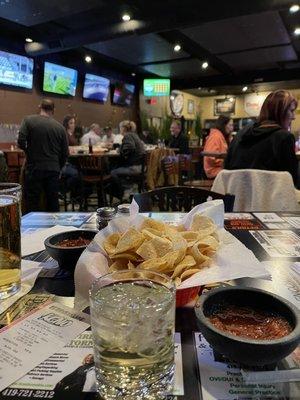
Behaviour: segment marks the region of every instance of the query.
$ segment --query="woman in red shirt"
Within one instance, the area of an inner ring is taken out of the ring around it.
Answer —
[[[207,137],[204,148],[204,152],[223,153],[221,154],[227,153],[228,147],[230,140],[231,133],[233,132],[233,120],[229,117],[221,115],[216,122],[216,126],[210,130],[209,136]],[[223,165],[224,159],[219,158],[204,156],[204,168],[206,176],[211,179],[216,177],[216,175],[223,169]]]

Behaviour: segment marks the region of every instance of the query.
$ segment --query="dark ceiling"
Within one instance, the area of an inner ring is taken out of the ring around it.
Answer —
[[[256,90],[258,82],[295,80],[300,77],[300,36],[293,35],[294,29],[300,26],[300,12],[292,14],[288,11],[293,1],[277,0],[246,0],[240,1],[226,0],[186,1],[164,0],[108,0],[0,0],[0,26],[1,32],[0,47],[12,41],[24,49],[24,37],[32,37],[36,43],[28,44],[26,50],[31,56],[62,52],[73,49],[81,55],[85,52],[93,55],[96,63],[98,57],[116,67],[145,76],[171,77],[174,87],[183,89],[220,87],[218,91],[232,85],[240,89],[243,84],[251,85]],[[123,22],[120,16],[126,11],[132,16],[131,22]],[[174,52],[173,48],[179,42],[182,51]],[[205,60],[210,66],[204,71],[201,66]]]

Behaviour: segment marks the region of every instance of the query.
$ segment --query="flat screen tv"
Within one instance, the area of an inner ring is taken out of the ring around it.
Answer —
[[[49,92],[58,94],[75,96],[77,81],[77,75],[78,75],[76,70],[59,65],[50,63],[45,61],[44,68],[44,72],[43,89],[45,92]]]
[[[144,79],[143,83],[144,95],[145,96],[169,96],[170,94],[170,79]]]
[[[134,85],[125,83],[123,82],[116,82],[114,87],[113,98],[113,104],[125,106],[129,106],[132,104],[134,95],[135,87]]]
[[[96,75],[90,74],[86,74],[85,77],[83,92],[83,98],[102,102],[106,102],[108,97],[109,89],[110,82],[109,79]]]
[[[2,51],[0,51],[0,84],[25,88],[28,89],[32,89],[33,77],[33,59],[23,56]]]

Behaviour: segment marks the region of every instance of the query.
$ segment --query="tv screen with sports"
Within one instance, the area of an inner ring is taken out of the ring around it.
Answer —
[[[123,82],[116,82],[115,84],[113,96],[113,104],[125,106],[129,106],[132,104],[134,95],[135,87],[134,85],[125,83]]]
[[[109,89],[110,82],[109,79],[96,75],[90,74],[86,74],[85,77],[83,92],[83,98],[102,102],[106,102],[108,97]]]
[[[50,63],[45,61],[44,70],[43,91],[48,92],[59,94],[75,96],[77,81],[77,72],[76,70],[59,65]]]
[[[23,56],[2,51],[0,51],[0,84],[19,87],[28,89],[32,89],[33,79],[33,59]]]

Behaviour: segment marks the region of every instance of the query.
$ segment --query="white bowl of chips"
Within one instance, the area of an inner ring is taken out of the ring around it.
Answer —
[[[183,306],[197,296],[200,286],[193,287],[180,290],[180,284],[201,270],[201,269],[209,267],[212,258],[219,246],[219,242],[216,225],[212,219],[206,216],[199,214],[194,214],[189,231],[182,225],[175,226],[149,218],[144,218],[139,228],[131,226],[125,232],[115,232],[107,236],[103,242],[103,248],[106,254],[108,263],[108,272],[123,270],[145,269],[154,271],[165,274],[171,277],[178,289],[177,302],[177,306]]]

